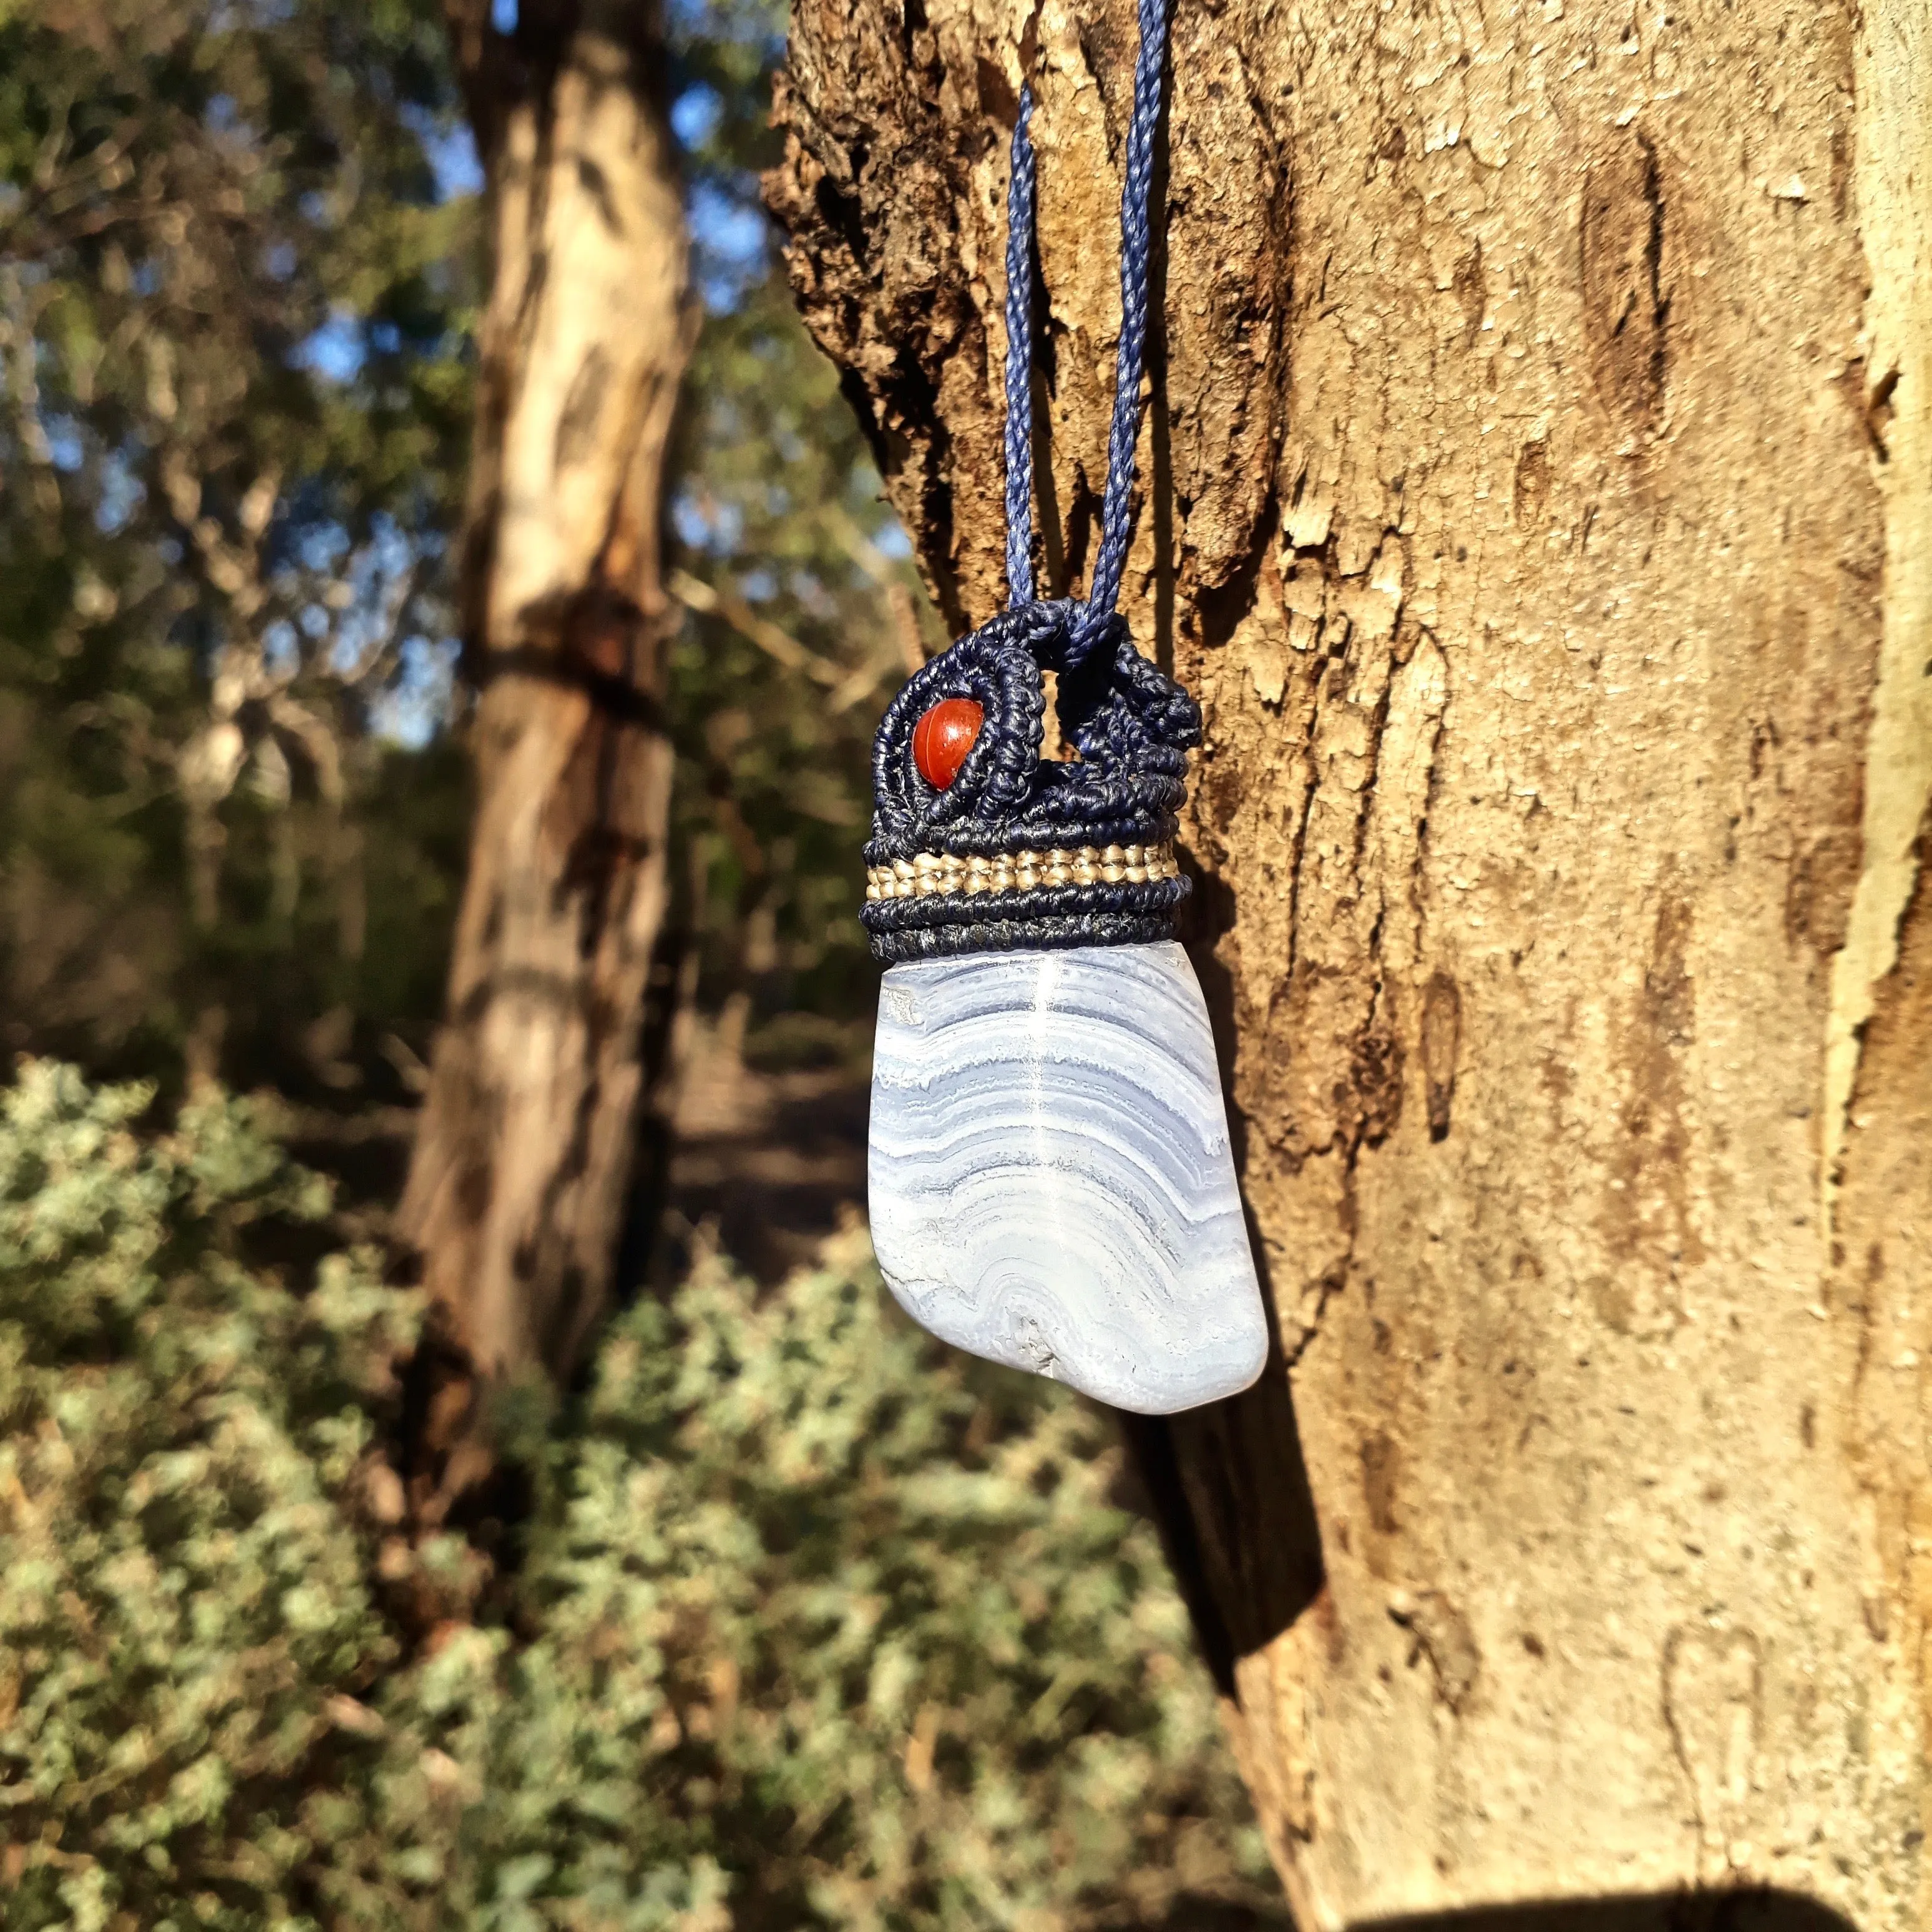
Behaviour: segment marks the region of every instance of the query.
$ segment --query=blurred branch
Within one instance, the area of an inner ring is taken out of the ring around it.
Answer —
[[[903,583],[893,583],[886,586],[885,594],[891,614],[904,668],[908,677],[922,668],[928,656],[920,630],[911,595]]]
[[[897,667],[875,663],[862,667],[851,674],[831,693],[827,709],[832,716],[839,716],[874,690],[889,675],[895,674]]]
[[[841,503],[826,503],[822,512],[824,523],[844,552],[883,592],[890,612],[901,664],[908,676],[919,671],[927,660],[927,652],[919,629],[914,603],[902,575]],[[871,686],[856,690],[845,702],[855,702]]]
[[[344,798],[340,748],[335,732],[320,716],[284,693],[278,693],[268,699],[265,707],[269,718],[279,731],[299,746],[310,762],[322,794],[332,807],[340,809]]]
[[[508,119],[519,99],[530,92],[514,39],[496,30],[490,0],[443,0],[442,12],[480,159],[488,178],[494,177],[496,161],[504,142]]]
[[[823,506],[823,518],[838,544],[867,576],[884,589],[898,585],[901,580],[890,559],[879,549],[842,505],[833,501]]]
[[[716,590],[680,569],[668,574],[667,586],[671,594],[688,608],[701,614],[716,615],[785,668],[801,671],[824,687],[838,693],[845,688],[851,674],[831,661],[808,649],[779,627],[760,616],[736,592]]]
[[[346,690],[364,684],[393,662],[409,614],[427,572],[428,560],[419,550],[412,556],[410,563],[390,584],[383,598],[381,618],[370,640],[352,664],[334,668],[332,680]],[[341,634],[338,628],[332,627],[326,635],[329,657],[332,663]],[[337,605],[326,596],[323,601],[332,610]],[[346,584],[332,587],[347,590]]]

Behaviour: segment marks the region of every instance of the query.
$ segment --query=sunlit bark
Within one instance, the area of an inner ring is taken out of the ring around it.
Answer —
[[[464,3],[451,20],[488,176],[492,277],[483,330],[473,471],[460,577],[468,668],[482,688],[476,722],[476,819],[448,994],[400,1223],[440,1315],[456,1372],[436,1390],[427,1424],[442,1498],[458,1492],[488,1462],[476,1401],[494,1382],[537,1372],[566,1376],[609,1292],[646,1077],[642,1019],[663,914],[670,755],[661,717],[668,631],[660,556],[663,458],[694,317],[682,208],[664,106],[662,22],[654,5],[526,4],[514,38],[494,32],[487,7]]]
[[[1932,747],[1932,44],[1914,1],[1455,6],[1233,0],[1178,10],[1163,179],[1168,221],[1128,608],[1143,648],[1174,664],[1207,712],[1189,830],[1196,957],[1214,1008],[1281,1348],[1253,1394],[1140,1439],[1276,1860],[1306,1928],[1471,1906],[1765,1884],[1828,1901],[1868,1932],[1924,1923],[1928,1609],[1924,1382],[1932,1367],[1926,830]],[[998,602],[1005,146],[1023,74],[1038,94],[1047,573],[1076,583],[1091,543],[1118,302],[1113,245],[1134,8],[800,0],[781,104],[790,147],[772,185],[807,321],[848,374],[940,604],[964,625]]]

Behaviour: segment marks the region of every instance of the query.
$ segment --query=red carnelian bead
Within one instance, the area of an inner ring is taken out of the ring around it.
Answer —
[[[985,717],[982,706],[970,698],[944,698],[924,712],[916,723],[912,739],[914,761],[923,779],[937,790],[944,790],[953,782],[980,733]]]

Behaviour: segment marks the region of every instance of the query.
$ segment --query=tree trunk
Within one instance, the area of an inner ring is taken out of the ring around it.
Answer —
[[[1932,779],[1932,18],[1919,0],[1454,4],[1454,0],[1183,0],[1174,26],[1163,182],[1168,221],[1127,608],[1144,649],[1176,666],[1207,714],[1189,824],[1196,957],[1222,1035],[1245,1185],[1280,1331],[1280,1357],[1250,1396],[1142,1433],[1141,1444],[1270,1844],[1305,1928],[1464,1907],[1765,1886],[1826,1902],[1868,1932],[1926,1923],[1932,1516],[1924,1463],[1932,1347],[1932,889],[1922,869]],[[1048,581],[1075,584],[1093,543],[1118,302],[1114,235],[1135,35],[1130,0],[1009,9],[899,0],[800,0],[779,106],[788,149],[770,184],[808,322],[848,376],[942,608],[964,626],[1000,596],[1000,318],[1006,143],[1022,75],[1036,87],[1045,378],[1040,459]]]
[[[442,1031],[400,1219],[460,1365],[428,1418],[431,1448],[466,1444],[442,1488],[460,1490],[482,1458],[473,1413],[478,1386],[536,1372],[566,1376],[608,1293],[637,1137],[644,993],[664,916],[670,754],[661,718],[668,627],[660,579],[663,457],[694,320],[681,202],[664,104],[662,22],[657,6],[526,0],[513,37],[493,30],[487,0],[452,0],[452,25],[487,173],[491,278],[482,337],[472,479],[459,572],[464,646],[481,693],[475,724],[477,812]]]

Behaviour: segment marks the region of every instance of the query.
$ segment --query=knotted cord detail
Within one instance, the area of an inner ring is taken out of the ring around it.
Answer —
[[[866,854],[873,889],[861,913],[875,956],[890,961],[988,950],[1142,942],[1171,937],[1174,910],[1190,888],[1171,856],[1189,748],[1199,741],[1200,712],[1185,691],[1139,655],[1115,608],[1132,531],[1132,496],[1149,304],[1154,144],[1161,110],[1168,0],[1139,0],[1139,41],[1126,152],[1120,226],[1121,316],[1100,538],[1084,599],[1040,600],[1033,578],[1033,261],[1036,184],[1030,88],[1022,90],[1010,150],[1006,256],[1004,479],[1008,608],[918,671],[889,707],[875,738],[874,834]],[[911,740],[920,718],[946,698],[971,698],[984,711],[981,732],[951,784],[936,789],[917,770]],[[1058,722],[1072,759],[1042,760],[1045,705],[1042,673],[1057,674]],[[1086,863],[1086,855],[1130,850],[1164,860]],[[919,882],[910,893],[885,885],[906,878]]]

